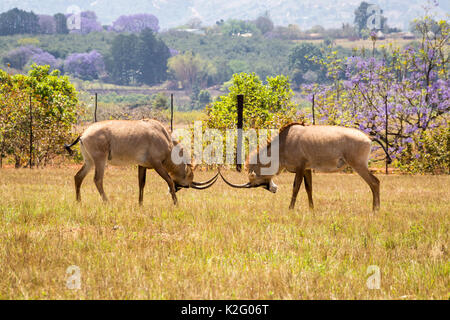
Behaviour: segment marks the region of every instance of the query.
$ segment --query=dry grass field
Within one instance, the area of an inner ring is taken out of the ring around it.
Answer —
[[[111,202],[103,204],[89,175],[82,186],[82,204],[75,203],[73,179],[77,167],[56,169],[0,169],[0,299],[450,299],[449,229],[450,223],[450,176],[427,176],[377,175],[381,181],[381,211],[377,214],[371,213],[371,196],[369,188],[359,176],[351,174],[314,174],[313,180],[315,212],[308,211],[304,185],[300,191],[296,210],[288,211],[293,174],[282,174],[275,179],[279,187],[278,193],[272,194],[263,189],[243,190],[230,189],[220,180],[207,191],[182,190],[178,193],[179,206],[173,206],[164,181],[149,171],[143,207],[138,206],[137,169],[108,168],[105,178],[105,188]],[[73,290],[66,288],[66,269],[73,264],[81,269],[81,290]],[[381,288],[371,290],[366,286],[367,268],[371,265],[379,266],[381,273]],[[225,172],[233,182],[244,182],[244,174]],[[196,176],[198,180],[209,178],[213,173],[198,172]]]
[[[353,48],[361,50],[363,48],[367,50],[371,51],[373,47],[373,43],[371,39],[361,40],[363,39],[353,41],[346,39],[335,39],[334,42],[336,46],[341,46],[345,48],[351,49]],[[396,39],[389,38],[385,39],[378,39],[375,44],[375,49],[380,50],[382,46],[388,48],[391,43],[394,48],[401,48],[411,43],[415,40],[407,39]],[[299,43],[304,42],[310,42],[319,45],[324,41],[321,39],[313,40],[294,40],[293,42]]]

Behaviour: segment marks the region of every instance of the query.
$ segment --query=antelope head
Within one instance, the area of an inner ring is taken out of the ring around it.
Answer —
[[[191,188],[199,190],[203,190],[209,188],[217,181],[219,174],[218,172],[214,177],[206,181],[200,182],[193,181],[194,177],[193,169],[192,165],[188,164],[184,164],[182,169],[177,170],[176,174],[171,174],[172,179],[175,185],[175,191],[178,191],[183,188]]]

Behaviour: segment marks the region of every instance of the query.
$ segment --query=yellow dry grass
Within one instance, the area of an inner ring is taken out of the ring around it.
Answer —
[[[137,205],[137,169],[107,169],[104,186],[111,202],[103,205],[89,174],[82,187],[83,203],[77,204],[74,200],[73,176],[77,168],[29,170],[0,169],[0,299],[350,299],[449,299],[449,249],[450,176],[386,176],[380,174],[382,209],[377,215],[371,213],[371,195],[368,187],[359,176],[351,174],[314,174],[313,182],[316,211],[309,212],[303,185],[300,192],[296,210],[288,211],[293,174],[282,174],[275,179],[279,186],[277,195],[263,190],[238,190],[229,188],[221,181],[206,191],[183,190],[178,193],[179,206],[173,206],[164,181],[149,171],[143,207]],[[73,264],[81,269],[81,290],[71,290],[66,287],[66,268]],[[381,274],[381,287],[372,291],[366,287],[368,265],[380,266]],[[226,171],[227,177],[236,182],[244,182],[244,175]],[[212,173],[198,172],[198,180],[209,178]]]
[[[359,50],[363,49],[371,51],[373,47],[373,43],[371,39],[361,40],[363,39],[353,41],[346,39],[335,39],[334,42],[336,46],[341,46],[349,49],[354,48]],[[396,39],[389,38],[385,39],[380,39],[375,42],[375,47],[378,51],[383,46],[387,48],[391,45],[395,48],[402,48],[411,43],[415,40],[407,39]],[[305,42],[310,42],[314,43],[318,45],[324,41],[321,39],[313,40],[295,40],[294,42],[298,43]]]

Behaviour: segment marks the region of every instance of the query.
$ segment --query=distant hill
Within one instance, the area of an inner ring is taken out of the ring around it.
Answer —
[[[109,24],[122,14],[145,13],[152,13],[158,17],[162,29],[178,26],[195,17],[200,18],[204,25],[210,25],[221,19],[227,20],[231,18],[242,19],[253,19],[267,11],[277,25],[287,25],[293,23],[297,24],[303,29],[319,24],[325,27],[340,27],[343,22],[353,23],[355,9],[362,0],[348,0],[344,1],[326,0],[226,0],[136,0],[131,1],[117,0],[74,0],[70,1],[52,0],[1,0],[0,5],[1,12],[17,7],[43,14],[53,14],[57,12],[66,12],[68,6],[77,5],[83,10],[95,10],[102,24]],[[422,15],[423,11],[422,7],[429,2],[425,0],[370,0],[366,2],[377,4],[382,8],[390,26],[407,29],[411,20]],[[439,7],[434,8],[441,18],[445,18],[445,13],[450,13],[450,1],[440,1]]]

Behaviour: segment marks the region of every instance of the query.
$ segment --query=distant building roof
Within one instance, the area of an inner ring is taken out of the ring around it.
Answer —
[[[205,31],[201,29],[181,29],[184,31],[192,33],[201,35],[205,35]]]
[[[322,39],[323,37],[324,36],[320,33],[310,33],[309,36],[309,38],[314,39]]]
[[[384,33],[380,30],[376,33],[377,40],[378,39],[384,39],[385,37]]]

